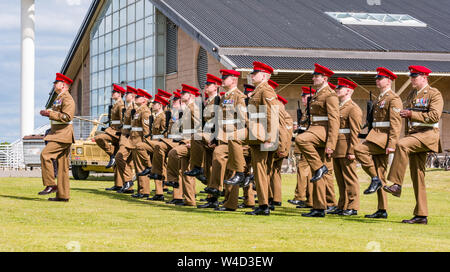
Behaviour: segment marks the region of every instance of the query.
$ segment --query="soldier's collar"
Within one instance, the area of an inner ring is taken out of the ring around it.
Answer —
[[[339,107],[342,108],[347,102],[351,101],[351,98],[347,98],[347,99],[341,102],[340,101]]]
[[[316,95],[317,94],[322,90],[328,86],[329,86],[327,82],[326,84],[325,84],[316,91]]]
[[[155,118],[164,112],[165,111],[161,111],[155,114]]]
[[[257,88],[258,89],[262,84],[263,86],[263,84],[268,82],[268,80],[264,80],[258,84],[255,89],[255,92]]]
[[[429,87],[429,84],[427,84],[427,85],[422,88],[422,89],[417,92],[418,95],[420,93],[428,87]]]
[[[381,99],[384,95],[390,91],[392,90],[390,88],[381,93],[378,97],[378,99]]]
[[[214,100],[217,95],[216,93],[216,95],[208,97],[207,102],[206,100],[206,104],[207,104],[212,101]]]
[[[235,90],[238,89],[237,86],[233,88],[228,91],[223,95],[226,96],[230,94]]]

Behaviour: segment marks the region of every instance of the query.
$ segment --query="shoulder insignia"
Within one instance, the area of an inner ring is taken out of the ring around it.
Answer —
[[[398,113],[402,110],[401,109],[394,107],[393,106],[393,111],[397,113]]]

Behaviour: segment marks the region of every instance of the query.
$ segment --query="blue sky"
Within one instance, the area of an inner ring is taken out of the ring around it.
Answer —
[[[35,44],[36,48],[35,77],[35,128],[48,123],[48,119],[40,116],[39,111],[44,108],[56,73],[60,71],[63,62],[89,7],[91,0],[36,0],[35,26],[36,34]],[[20,0],[13,1],[0,1],[0,78],[2,84],[0,104],[0,142],[13,142],[20,137],[20,37]]]

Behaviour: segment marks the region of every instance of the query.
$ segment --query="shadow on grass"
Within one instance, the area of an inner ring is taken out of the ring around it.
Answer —
[[[48,199],[46,198],[30,197],[17,196],[7,195],[0,195],[0,197],[9,198],[18,200],[35,201],[46,201],[47,203]]]

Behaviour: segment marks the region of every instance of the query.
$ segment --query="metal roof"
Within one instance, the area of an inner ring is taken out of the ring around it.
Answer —
[[[257,56],[244,56],[235,55],[231,56],[226,56],[237,66],[234,68],[240,68],[237,70],[252,70],[254,61],[260,61],[271,66],[276,70],[283,72],[296,72],[301,71],[308,72],[314,70],[314,63],[318,63],[327,67],[338,73],[376,73],[376,67],[385,67],[396,73],[403,74],[409,74],[408,69],[409,65],[422,65],[428,67],[433,71],[432,75],[449,74],[450,72],[450,62],[432,61],[391,60],[361,59],[329,58],[314,58],[292,57]]]
[[[421,1],[399,0],[380,0],[381,5],[370,5],[364,0],[357,1],[353,0],[322,0],[318,1],[302,0],[227,0],[220,1],[200,0],[181,1],[177,0],[151,0],[161,11],[173,21],[177,20],[187,28],[193,29],[201,36],[207,37],[210,43],[220,47],[267,47],[311,49],[366,50],[375,51],[450,52],[450,25],[448,21],[450,14],[450,1],[433,0]],[[410,15],[426,23],[427,27],[423,28],[398,26],[350,26],[341,24],[324,13],[328,11],[384,13],[398,13]]]

